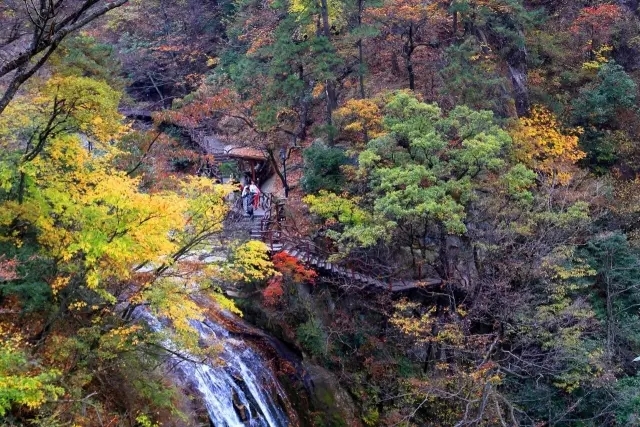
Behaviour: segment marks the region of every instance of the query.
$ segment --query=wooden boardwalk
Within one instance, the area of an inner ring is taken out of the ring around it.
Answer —
[[[362,273],[335,263],[331,263],[325,258],[294,247],[289,247],[286,245],[281,250],[310,266],[331,275],[335,275],[354,282],[360,283],[362,288],[372,286],[396,292],[424,286],[441,284],[441,280],[437,279],[411,280],[401,280],[385,281]]]
[[[255,210],[252,218],[242,212],[237,213],[244,215],[243,222],[250,224],[250,239],[260,240],[266,243],[272,254],[284,252],[313,268],[325,274],[336,276],[355,284],[359,284],[359,288],[374,287],[396,292],[432,285],[437,285],[443,282],[437,278],[427,278],[420,280],[403,280],[399,279],[387,280],[367,275],[342,265],[330,262],[327,258],[312,251],[310,242],[284,243],[280,232],[270,229],[271,222],[270,217],[270,202],[268,207],[264,205],[260,208]],[[213,155],[217,165],[223,162],[231,160],[230,153],[224,143],[214,136],[208,135],[201,131],[191,129],[189,133],[191,139],[207,153]],[[148,121],[152,121],[153,115],[152,111],[133,109],[121,109],[121,114],[133,119]]]
[[[284,207],[282,200],[274,204],[275,197],[269,197],[262,200],[260,208],[254,210],[254,214],[252,220],[238,205],[233,208],[243,217],[242,221],[250,231],[250,239],[259,240],[265,242],[272,255],[279,252],[284,252],[322,273],[329,276],[339,277],[361,289],[373,287],[394,292],[404,291],[416,288],[442,284],[440,278],[427,278],[416,280],[391,279],[367,275],[335,262],[330,262],[327,257],[314,251],[312,242],[308,241],[285,242],[283,238],[283,231],[273,228],[274,225],[280,225],[284,217],[275,219],[271,217],[272,213],[278,211],[277,205]],[[201,142],[208,153],[213,154],[217,162],[228,160],[229,156],[220,140],[214,137],[201,135]]]
[[[255,240],[260,240],[266,243],[272,254],[284,252],[311,267],[325,274],[341,278],[355,284],[360,289],[371,287],[397,292],[433,285],[438,285],[443,282],[437,278],[427,278],[420,280],[408,280],[394,279],[390,281],[367,275],[337,263],[332,263],[325,257],[313,252],[309,247],[308,242],[290,243],[284,243],[277,230],[265,229],[265,220],[269,221],[268,212],[256,212],[250,230],[250,237]]]

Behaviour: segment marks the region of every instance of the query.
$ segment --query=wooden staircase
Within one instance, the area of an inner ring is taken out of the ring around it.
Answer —
[[[363,289],[371,286],[395,292],[411,289],[422,286],[435,285],[440,284],[441,280],[435,279],[411,280],[413,281],[395,279],[391,281],[367,275],[337,263],[332,263],[328,259],[313,252],[307,249],[302,249],[293,245],[285,244],[281,250],[282,251],[296,258],[307,265],[326,274],[339,277],[359,285],[358,288]]]
[[[250,229],[250,239],[264,241],[272,254],[284,252],[320,272],[332,276],[341,278],[355,285],[360,289],[373,287],[394,292],[403,291],[419,287],[442,284],[441,280],[437,278],[427,278],[419,280],[386,279],[367,275],[335,262],[330,262],[328,258],[319,253],[313,242],[306,240],[300,240],[293,242],[286,241],[283,230],[284,214],[284,203],[275,200],[270,195],[269,209],[265,209],[264,215],[260,215],[260,220],[255,216],[254,221]],[[277,215],[277,219],[272,218]]]

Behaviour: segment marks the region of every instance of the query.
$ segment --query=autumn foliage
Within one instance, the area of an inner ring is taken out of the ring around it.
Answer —
[[[305,283],[310,284],[314,284],[318,275],[314,270],[307,268],[296,258],[285,252],[278,252],[272,259],[274,267],[278,273],[269,280],[266,288],[261,292],[265,303],[269,306],[275,306],[279,303],[281,298],[284,294],[286,286]]]
[[[273,260],[274,267],[287,279],[297,283],[308,283],[313,284],[318,275],[314,270],[306,268],[298,259],[285,252],[279,252],[278,254],[274,255]]]
[[[583,49],[590,51],[594,51],[602,45],[610,42],[615,30],[615,25],[622,17],[622,11],[619,6],[612,4],[604,4],[599,6],[587,7],[582,9],[570,28],[571,33],[582,38],[585,42]]]
[[[291,424],[382,427],[445,426],[639,426],[640,379],[636,359],[640,354],[640,117],[637,94],[640,44],[640,21],[635,1],[503,0],[219,0],[133,0],[83,30],[80,38],[50,39],[67,25],[59,19],[82,5],[117,5],[125,0],[0,1],[0,92],[9,94],[0,103],[0,423],[41,426],[167,426],[208,424],[181,417],[167,379],[157,372],[167,339],[197,357],[209,358],[215,350],[203,350],[191,323],[217,310],[242,315],[229,295],[239,295],[250,316],[304,355],[304,364],[315,381],[314,363],[337,374],[331,388],[350,413],[312,408]],[[231,189],[210,178],[243,177],[247,166],[207,154],[215,139],[263,153],[253,161],[264,194],[272,192],[279,214],[264,217],[261,226],[276,227],[292,252],[273,253],[262,241],[248,239],[258,224],[246,225],[229,203]],[[312,238],[323,277],[294,256]],[[144,308],[166,324],[161,333],[146,327],[136,316]],[[300,373],[293,356],[283,374],[292,378]],[[31,31],[44,43],[26,51]]]
[[[137,146],[143,153],[133,151],[134,144],[114,144],[113,140],[125,140],[129,131],[117,109],[122,95],[104,82],[85,77],[55,75],[30,85],[28,93],[15,99],[0,116],[0,323],[0,416],[23,405],[34,411],[43,406],[71,424],[92,425],[79,414],[56,414],[65,412],[55,399],[60,396],[80,394],[97,372],[125,353],[141,351],[149,332],[139,323],[133,324],[130,313],[139,305],[171,322],[173,342],[198,352],[197,337],[189,320],[202,318],[203,310],[193,301],[194,292],[207,296],[229,310],[239,312],[232,302],[219,293],[212,292],[210,281],[222,275],[229,279],[247,274],[249,250],[240,251],[240,259],[232,266],[208,266],[190,256],[208,245],[208,239],[221,232],[228,209],[226,197],[232,188],[193,175],[173,175],[171,188],[144,189],[142,177],[133,175],[149,154],[153,139]],[[266,258],[262,264],[251,263],[251,273],[271,264]],[[19,312],[29,313],[29,322],[15,321]],[[161,158],[155,158],[156,172],[165,168]],[[7,327],[19,339],[5,340]],[[107,417],[111,408],[105,407],[95,417]],[[76,374],[89,378],[74,384]],[[145,172],[150,173],[154,163],[150,161]],[[266,257],[263,243],[258,252]]]
[[[384,131],[382,125],[382,111],[375,99],[350,99],[342,107],[336,110],[334,114],[337,122],[341,127],[346,137],[353,141],[357,141],[360,143],[366,143],[368,139],[372,139],[382,135]]]
[[[577,170],[576,163],[586,155],[578,146],[580,129],[567,130],[563,129],[554,114],[543,106],[535,106],[529,117],[520,118],[512,130],[511,135],[514,141],[514,152],[517,160],[537,171],[541,174],[560,184],[567,184],[571,178],[573,173]]]
[[[16,279],[18,277],[17,272],[18,262],[14,259],[7,259],[5,255],[0,255],[0,281],[8,281]]]

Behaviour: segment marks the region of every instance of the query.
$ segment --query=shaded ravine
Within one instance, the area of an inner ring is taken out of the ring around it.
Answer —
[[[215,363],[207,361],[196,362],[191,355],[178,351],[170,341],[163,344],[178,354],[169,357],[167,363],[179,377],[193,389],[199,393],[206,408],[212,425],[216,427],[284,427],[296,424],[287,413],[287,397],[268,364],[262,357],[242,340],[235,339],[225,327],[210,318],[203,321],[192,321],[192,325],[198,332],[202,343],[220,346],[218,357],[220,361]],[[156,318],[147,311],[141,310],[138,314],[154,331],[160,331],[165,328]]]

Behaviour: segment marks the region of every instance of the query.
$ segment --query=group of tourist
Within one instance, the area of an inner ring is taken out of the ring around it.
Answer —
[[[241,189],[241,193],[242,201],[244,212],[253,218],[254,210],[258,208],[260,201],[260,197],[261,195],[260,190],[254,181],[250,181],[250,184],[239,184],[239,189]]]

